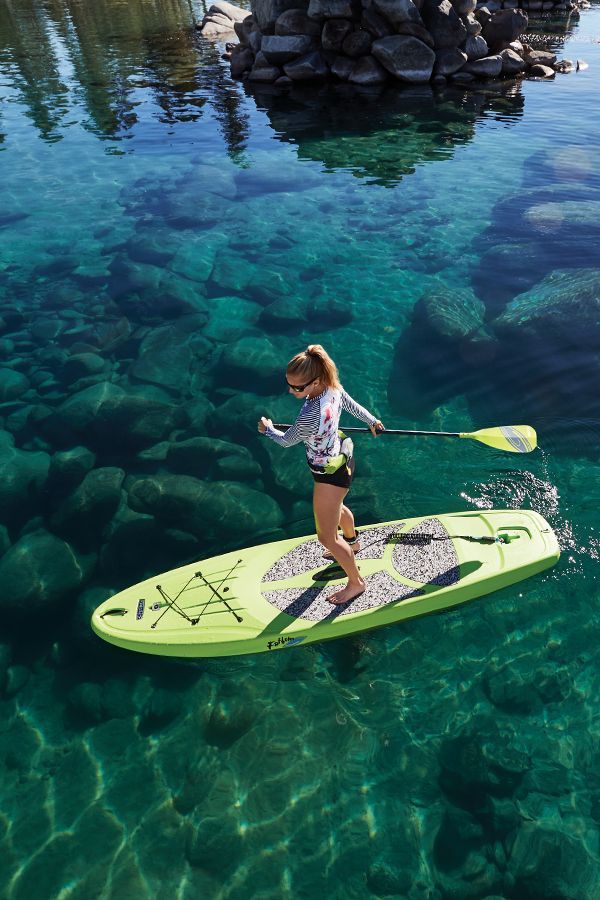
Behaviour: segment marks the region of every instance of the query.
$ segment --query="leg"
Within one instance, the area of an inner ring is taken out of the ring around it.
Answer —
[[[358,571],[353,553],[349,546],[338,534],[338,526],[342,512],[343,501],[347,493],[347,489],[328,484],[316,482],[314,486],[313,505],[318,536],[319,541],[332,553],[335,559],[348,576],[348,584],[344,589],[337,592],[329,598],[331,603],[338,604],[345,603],[363,593],[365,589],[365,583]]]
[[[354,517],[351,511],[346,505],[342,503],[340,514],[339,525],[342,529],[344,539],[349,542],[352,550],[355,555],[360,549],[360,542],[357,540],[355,528]],[[323,554],[325,559],[334,559],[333,554],[328,551]]]
[[[355,528],[354,517],[350,509],[346,505],[342,503],[341,507],[339,523],[342,529],[343,534],[346,539],[355,537]]]

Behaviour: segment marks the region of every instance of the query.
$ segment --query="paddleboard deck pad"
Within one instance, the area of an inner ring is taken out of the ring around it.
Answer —
[[[527,510],[491,510],[437,515],[373,525],[360,529],[360,548],[355,558],[367,586],[364,594],[344,605],[334,606],[327,599],[347,582],[341,567],[323,559],[324,549],[315,536],[273,542],[183,566],[130,587],[104,602],[92,614],[92,628],[103,640],[133,651],[177,657],[215,657],[273,651],[344,636],[446,609],[530,577],[555,564],[560,555],[557,539],[549,525],[538,513]]]

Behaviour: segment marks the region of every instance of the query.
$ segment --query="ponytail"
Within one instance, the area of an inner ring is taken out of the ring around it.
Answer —
[[[339,389],[341,386],[337,366],[323,347],[319,344],[312,344],[291,359],[287,367],[287,373],[296,376],[303,381],[316,380],[320,380],[326,387]]]

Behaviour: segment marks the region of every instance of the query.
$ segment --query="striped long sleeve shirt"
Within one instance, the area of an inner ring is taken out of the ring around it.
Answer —
[[[309,467],[318,471],[326,464],[328,459],[339,454],[341,443],[338,433],[339,423],[342,410],[369,424],[373,424],[378,420],[372,414],[349,396],[344,389],[328,388],[318,396],[306,399],[293,425],[284,432],[268,428],[264,434],[285,448],[301,442],[305,444],[307,460]]]

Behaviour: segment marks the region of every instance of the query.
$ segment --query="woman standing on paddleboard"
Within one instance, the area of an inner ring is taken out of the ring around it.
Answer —
[[[348,585],[328,598],[335,605],[346,603],[364,593],[365,583],[357,568],[354,555],[360,549],[351,510],[343,504],[354,475],[354,460],[348,439],[343,443],[338,431],[341,412],[345,410],[367,424],[375,437],[383,424],[347,394],[340,383],[336,365],[321,345],[312,345],[291,359],[286,370],[286,380],[290,394],[305,401],[294,423],[285,433],[275,429],[270,419],[261,417],[257,430],[286,448],[303,441],[305,445],[308,465],[312,472],[314,481],[313,506],[318,539],[348,575]],[[342,527],[343,539],[338,535],[338,526]]]

